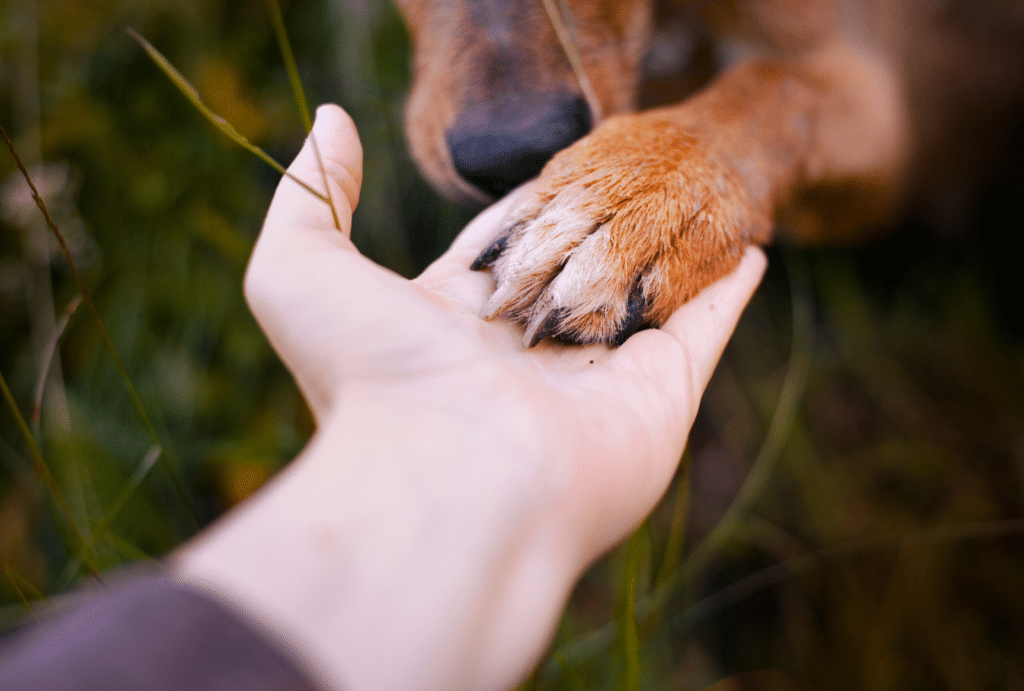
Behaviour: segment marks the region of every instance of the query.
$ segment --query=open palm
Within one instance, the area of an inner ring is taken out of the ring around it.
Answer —
[[[470,271],[470,264],[493,237],[516,193],[478,215],[446,253],[411,282],[362,257],[348,237],[361,179],[361,148],[350,118],[335,106],[320,108],[315,132],[324,173],[310,141],[290,168],[291,175],[321,190],[325,179],[337,209],[340,233],[327,206],[288,177],[281,181],[252,257],[244,286],[252,310],[308,400],[321,428],[341,419],[348,425],[348,437],[372,438],[359,453],[387,466],[386,492],[421,514],[414,522],[423,540],[449,525],[467,534],[458,541],[468,564],[502,563],[511,575],[479,601],[494,610],[485,636],[473,640],[479,674],[468,674],[481,689],[499,668],[521,673],[538,654],[574,581],[588,564],[630,532],[654,506],[674,474],[703,390],[739,315],[763,273],[764,257],[751,248],[736,271],[681,308],[662,328],[638,332],[618,348],[542,343],[528,350],[522,346],[522,327],[500,319],[485,322],[479,315],[494,287],[490,274]],[[360,502],[359,490],[348,480],[323,501]],[[443,619],[467,615],[442,609],[428,615],[435,630],[445,629]],[[424,657],[440,665],[437,651]],[[545,575],[523,575],[538,567]],[[410,608],[423,601],[410,595]],[[316,501],[308,490],[301,501]]]

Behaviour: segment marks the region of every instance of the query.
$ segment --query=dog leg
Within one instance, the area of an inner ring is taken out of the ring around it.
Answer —
[[[588,136],[553,157],[506,223],[505,229],[474,263],[474,269],[491,269],[497,288],[484,309],[485,319],[504,315],[526,325],[525,343],[530,346],[549,336],[577,343],[621,343],[640,327],[661,325],[676,308],[735,267],[747,244],[769,242],[774,222],[787,211],[793,211],[795,233],[808,238],[825,235],[836,210],[801,208],[805,190],[851,186],[884,193],[894,188],[905,156],[904,115],[898,88],[882,64],[851,48],[841,48],[786,62],[752,61],[739,65],[682,105],[609,118]]]

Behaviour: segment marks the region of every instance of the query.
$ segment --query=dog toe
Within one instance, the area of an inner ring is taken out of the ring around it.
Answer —
[[[647,316],[647,311],[650,306],[650,301],[647,297],[640,282],[637,281],[631,293],[627,302],[626,315],[612,341],[613,345],[617,346],[622,344],[632,335],[642,327]]]
[[[618,345],[647,322],[650,303],[646,295],[646,275],[657,268],[645,266],[645,253],[634,254],[616,252],[612,226],[565,221],[566,214],[555,211],[554,215],[563,218],[563,223],[553,223],[544,215],[516,232],[502,236],[503,244],[501,251],[483,253],[496,281],[495,290],[482,312],[484,319],[505,315],[525,325],[524,344],[529,348],[548,337],[581,344],[600,342]]]

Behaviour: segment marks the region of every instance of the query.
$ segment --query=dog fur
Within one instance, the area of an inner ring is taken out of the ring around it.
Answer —
[[[492,271],[496,286],[483,317],[507,316],[525,325],[527,346],[550,336],[576,343],[621,343],[639,328],[660,325],[681,304],[734,268],[748,244],[769,242],[775,233],[800,241],[845,240],[875,231],[896,209],[923,194],[955,194],[984,168],[987,153],[1020,113],[1024,95],[1024,4],[1016,0],[643,0],[564,0],[565,21],[581,56],[586,85],[576,75],[541,0],[397,0],[414,39],[414,82],[405,113],[411,153],[431,183],[451,200],[484,204],[536,171],[538,156],[550,159],[508,217],[503,230],[473,266]],[[472,148],[470,165],[488,169],[469,180],[458,157]],[[528,156],[507,143],[522,140]]]

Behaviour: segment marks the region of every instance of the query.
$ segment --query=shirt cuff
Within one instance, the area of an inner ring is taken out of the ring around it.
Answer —
[[[315,691],[319,690],[296,665],[295,659],[201,591],[158,575],[145,575],[109,587],[74,596],[67,607],[9,639],[0,648],[0,691],[104,690],[109,691]]]

